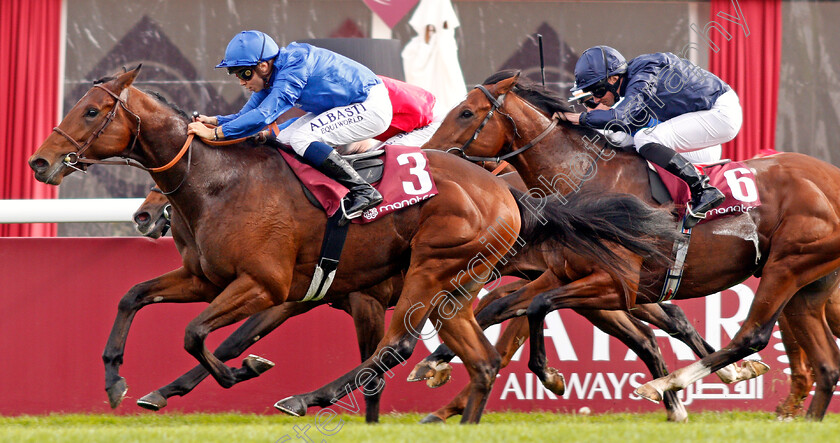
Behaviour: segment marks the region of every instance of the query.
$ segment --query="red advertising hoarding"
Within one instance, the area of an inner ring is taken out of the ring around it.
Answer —
[[[4,315],[0,321],[0,372],[0,415],[108,411],[101,354],[116,313],[118,301],[131,286],[178,267],[181,263],[171,239],[117,238],[1,238],[0,243],[0,306]],[[487,410],[537,410],[572,411],[587,405],[594,413],[612,411],[659,411],[661,407],[632,395],[634,388],[651,379],[643,363],[616,339],[608,337],[572,311],[550,313],[546,320],[545,331],[549,365],[558,368],[566,377],[567,391],[560,399],[544,389],[527,367],[527,348],[519,352],[509,366],[500,372],[488,403]],[[225,390],[208,378],[189,396],[171,398],[165,411],[242,411],[274,414],[273,403],[286,396],[311,391],[353,368],[360,361],[352,320],[346,313],[323,306],[290,320],[248,351],[274,361],[278,365],[260,377]],[[184,327],[205,305],[166,305],[144,307],[136,317],[129,335],[121,374],[128,380],[129,392],[118,413],[142,412],[134,403],[138,398],[166,384],[196,364],[183,348]],[[777,329],[759,357],[771,366],[771,372],[755,380],[725,386],[713,374],[681,393],[689,410],[771,410],[789,392],[786,360]],[[437,337],[419,343],[409,362],[394,369],[394,377],[386,380],[381,411],[433,411],[449,401],[464,385],[467,375],[461,364],[456,362],[451,383],[434,391],[423,384],[404,381],[411,369],[437,345]],[[678,302],[701,334],[716,348],[729,341],[746,315],[758,280],[750,280],[731,289],[702,299]],[[668,368],[675,369],[697,360],[683,344],[656,330]],[[214,348],[234,327],[212,333],[208,342]],[[501,330],[498,325],[487,330],[488,339],[495,341]],[[829,411],[840,411],[840,403],[833,402]]]

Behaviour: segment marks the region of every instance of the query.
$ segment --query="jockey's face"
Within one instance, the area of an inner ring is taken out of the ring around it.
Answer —
[[[592,100],[597,104],[602,105],[608,109],[615,105],[616,101],[616,98],[612,91],[607,91],[601,98],[597,98],[593,97]],[[607,81],[611,84],[616,84],[619,80],[620,76],[611,76]]]
[[[237,76],[241,86],[250,91],[257,92],[266,88],[266,84],[271,71],[269,62],[260,62],[253,70],[253,74],[250,79],[246,80],[242,76]]]

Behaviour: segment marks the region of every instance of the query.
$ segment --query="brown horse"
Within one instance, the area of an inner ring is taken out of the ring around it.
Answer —
[[[150,238],[157,239],[165,235],[170,228],[171,224],[170,222],[172,214],[171,204],[161,191],[155,187],[149,193],[133,216],[135,227],[140,234]]]
[[[364,291],[355,291],[329,306],[346,312],[353,318],[362,361],[370,357],[384,334],[385,324],[384,317],[386,308],[394,305],[402,286],[402,276],[396,276]],[[241,355],[245,350],[289,319],[326,303],[326,301],[287,302],[253,315],[219,345],[213,355],[226,362]],[[171,205],[165,195],[157,188],[153,188],[133,216],[139,232],[151,238],[158,238],[165,234],[171,223],[175,225],[172,235],[180,245],[182,253],[193,243],[184,240],[182,232],[184,226],[176,214],[171,214]],[[199,365],[172,382],[140,398],[136,403],[141,407],[157,411],[167,406],[169,398],[176,395],[185,396],[210,374],[203,366]],[[376,378],[369,383],[372,395],[365,395],[366,423],[378,422],[381,392],[374,389],[380,378]],[[256,370],[252,374],[256,376],[273,366],[272,362],[250,356]]]
[[[119,374],[128,328],[139,306],[161,302],[206,302],[210,305],[185,328],[185,348],[226,388],[254,372],[248,363],[236,369],[227,366],[204,346],[208,333],[285,302],[301,300],[305,296],[318,256],[327,217],[308,202],[295,175],[275,151],[245,142],[218,149],[186,137],[188,115],[156,97],[131,86],[140,67],[100,81],[83,96],[28,161],[39,181],[58,186],[66,175],[114,156],[149,171],[154,181],[167,195],[192,244],[182,252],[184,267],[132,287],[123,298],[103,356],[106,369],[106,389],[113,404],[126,393],[125,381]],[[445,153],[426,153],[438,195],[372,223],[350,226],[342,260],[328,296],[337,299],[405,272],[405,282],[392,321],[372,357],[337,380],[313,392],[282,399],[274,407],[294,415],[304,415],[308,406],[326,407],[401,363],[412,353],[422,324],[428,319],[439,328],[440,337],[464,361],[470,375],[471,393],[461,422],[478,423],[499,365],[499,356],[478,328],[469,302],[491,276],[498,258],[492,251],[505,254],[521,236],[525,241],[558,241],[597,261],[616,275],[624,275],[627,267],[611,263],[617,253],[597,238],[607,238],[642,256],[659,253],[651,236],[671,225],[666,214],[648,207],[634,197],[619,194],[597,198],[574,198],[564,205],[552,199],[538,199],[512,192],[505,183],[482,169]],[[412,158],[418,168],[427,157]],[[536,214],[529,207],[542,209]]]
[[[652,329],[640,320],[653,324],[673,337],[683,342],[697,355],[702,357],[716,350],[699,335],[678,305],[668,304],[643,304],[628,312],[587,309],[574,310],[601,330],[617,338],[640,357],[654,377],[667,375],[667,369]],[[524,274],[529,278],[534,278],[546,270],[551,262],[559,257],[559,251],[540,247],[530,248],[526,246],[513,257],[506,257],[509,261],[499,269],[502,275]],[[409,381],[427,380],[429,387],[438,387],[448,381],[451,368],[448,363],[455,356],[445,345],[441,345],[438,349],[419,363],[409,377]],[[528,322],[525,316],[511,319],[495,346],[502,357],[501,367],[505,367],[528,336]],[[521,280],[495,289],[485,296],[476,308],[476,315],[480,325],[484,326],[483,319],[489,319],[485,308],[496,300],[504,297],[524,287],[528,281]],[[460,414],[466,404],[468,392],[466,388],[449,403],[423,419],[423,423],[444,421],[451,416]],[[669,421],[681,422],[687,420],[688,416],[684,406],[674,392],[667,392],[663,399]],[[754,373],[732,364],[716,372],[719,378],[727,384],[755,377]],[[498,175],[514,188],[522,190],[528,189],[519,175],[514,172]],[[565,387],[561,375],[554,384],[548,383],[552,391],[561,396]]]
[[[840,266],[840,203],[836,197],[840,191],[840,170],[831,165],[799,154],[780,154],[745,162],[756,174],[755,184],[763,205],[746,213],[702,224],[694,229],[683,280],[675,299],[697,298],[727,288],[753,275],[762,277],[753,305],[740,331],[726,347],[664,377],[658,378],[637,389],[637,394],[654,401],[661,401],[663,392],[680,389],[712,372],[762,349],[768,342],[774,324],[784,309],[797,340],[813,364],[818,388],[806,415],[814,420],[823,418],[840,373],[840,354],[826,322],[818,314],[830,294],[799,291]],[[502,73],[487,80],[482,88],[471,91],[465,101],[453,108],[425,148],[454,149],[473,161],[506,159],[516,168],[527,185],[543,195],[556,192],[565,198],[583,189],[594,192],[630,192],[653,204],[644,161],[634,153],[620,152],[606,145],[598,132],[564,122],[562,113],[575,111],[563,100],[541,87],[518,80],[518,74]],[[549,310],[563,308],[629,309],[636,303],[656,303],[666,274],[661,266],[647,265],[635,300],[626,300],[613,291],[604,292],[595,275],[569,275],[568,270],[557,269],[546,279],[545,294],[519,291],[500,301],[495,322],[515,316],[526,306],[531,328],[531,368],[538,376],[546,370],[541,321]],[[787,315],[786,304],[800,315]],[[757,363],[747,363],[758,372],[762,370]]]

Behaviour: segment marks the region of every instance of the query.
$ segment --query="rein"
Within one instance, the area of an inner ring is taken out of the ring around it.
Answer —
[[[132,153],[139,139],[141,130],[141,117],[127,108],[127,101],[128,88],[123,90],[124,98],[118,95],[98,83],[95,87],[103,90],[115,99],[115,103],[100,126],[82,144],[58,127],[54,127],[53,131],[61,135],[77,148],[76,152],[69,152],[62,161],[64,165],[81,172],[86,173],[85,167],[76,167],[78,163],[84,165],[97,164],[129,166],[135,167],[151,173],[159,173],[169,170],[175,165],[187,154],[187,169],[182,180],[173,190],[166,192],[159,190],[164,195],[170,195],[177,191],[184,183],[189,173],[191,160],[191,149],[194,134],[188,134],[186,141],[174,158],[164,165],[159,167],[148,168],[131,158],[121,156],[122,160],[100,160],[83,157],[82,155],[113,121],[119,108],[123,109],[137,120],[137,129],[130,146],[127,152]],[[245,138],[215,141],[211,140],[202,140],[207,144],[213,146],[224,146],[239,143],[247,139]],[[280,132],[275,122],[269,126],[276,132]]]
[[[553,114],[550,123],[538,136],[522,147],[501,156],[491,157],[473,156],[466,154],[466,150],[470,145],[479,135],[495,112],[502,107],[506,94],[502,94],[497,98],[493,97],[491,93],[483,85],[479,85],[475,88],[481,90],[491,103],[491,109],[476,130],[471,138],[461,147],[455,147],[447,149],[446,152],[457,153],[464,158],[473,162],[478,162],[491,161],[499,163],[507,159],[517,155],[531,148],[537,144],[555,128],[562,117],[560,112]],[[517,136],[516,126],[512,119],[509,115],[503,114],[510,119],[514,126],[514,131]],[[500,165],[499,171],[505,167]]]

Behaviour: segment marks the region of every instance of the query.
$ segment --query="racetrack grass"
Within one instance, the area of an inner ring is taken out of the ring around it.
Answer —
[[[480,426],[458,426],[456,420],[443,425],[419,425],[422,414],[384,414],[379,425],[368,426],[360,416],[342,416],[334,418],[332,425],[339,417],[344,423],[334,435],[323,435],[315,428],[315,414],[299,418],[274,415],[226,414],[149,414],[122,416],[102,415],[65,415],[0,417],[0,441],[7,442],[246,442],[306,441],[296,436],[295,426],[302,430],[308,425],[307,435],[312,441],[343,442],[529,442],[540,441],[645,443],[699,441],[730,442],[788,442],[805,443],[838,441],[840,437],[840,414],[829,414],[823,423],[807,422],[801,419],[791,422],[777,422],[773,413],[706,412],[691,414],[689,424],[666,423],[663,413],[635,414],[610,414],[586,416],[545,413],[485,413]]]

